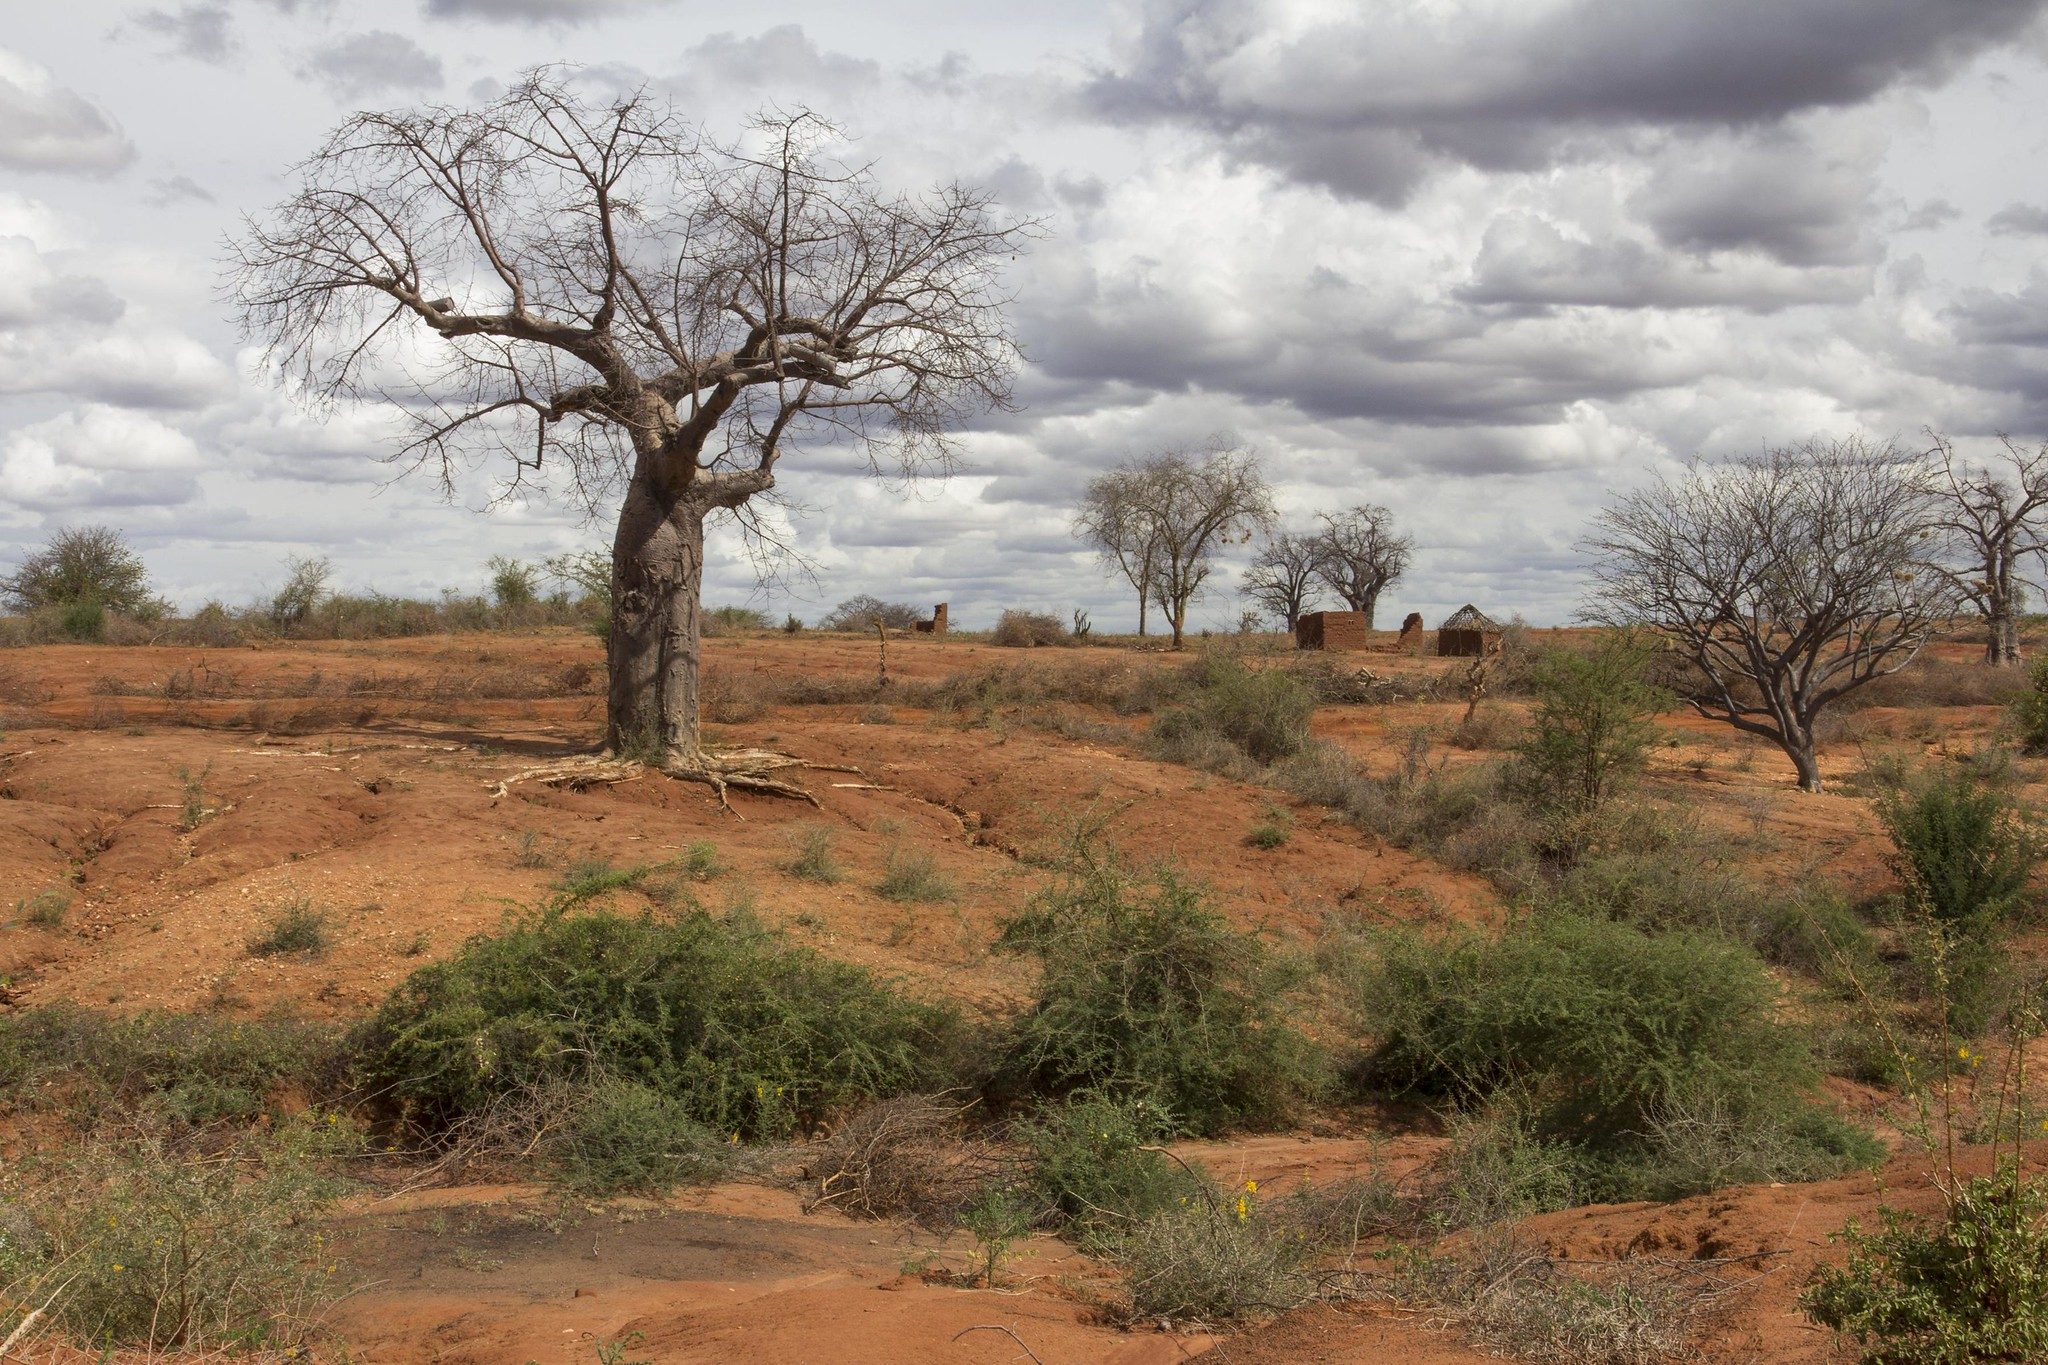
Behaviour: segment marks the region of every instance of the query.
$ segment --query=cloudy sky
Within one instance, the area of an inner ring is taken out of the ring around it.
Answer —
[[[412,593],[480,585],[488,555],[536,556],[609,540],[572,499],[496,499],[501,471],[478,467],[450,502],[430,479],[393,479],[391,422],[371,408],[306,415],[260,371],[217,296],[223,236],[285,195],[288,169],[351,109],[487,99],[525,67],[574,61],[607,84],[647,82],[716,134],[767,104],[806,104],[845,124],[895,183],[980,182],[1048,228],[1012,280],[1023,344],[1022,409],[965,433],[966,474],[908,490],[785,462],[793,542],[811,568],[763,592],[735,531],[716,533],[708,598],[812,615],[856,591],[924,603],[946,598],[973,625],[1007,605],[1090,609],[1103,627],[1128,628],[1134,608],[1067,533],[1070,502],[1089,475],[1135,453],[1227,432],[1262,450],[1289,522],[1365,500],[1390,505],[1420,544],[1414,570],[1383,607],[1438,617],[1465,600],[1544,623],[1569,619],[1580,593],[1571,546],[1603,496],[1682,461],[1830,434],[2048,437],[2048,0],[1049,0],[1013,7],[917,0],[769,0],[743,7],[697,0],[74,0],[11,5],[0,47],[0,566],[62,526],[97,521],[127,530],[174,601],[250,601],[275,584],[288,554],[328,554],[346,585]],[[1196,611],[1205,625],[1235,623],[1234,571]]]

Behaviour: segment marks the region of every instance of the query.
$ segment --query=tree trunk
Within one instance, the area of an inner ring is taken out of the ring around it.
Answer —
[[[1148,595],[1141,589],[1140,594],[1140,608],[1138,620],[1138,634],[1141,638],[1147,636],[1147,623]]]
[[[606,744],[613,753],[655,761],[694,761],[702,753],[699,720],[700,613],[704,555],[704,509],[688,497],[664,498],[637,476],[629,486],[614,542]]]
[[[1780,742],[1793,763],[1798,775],[1798,784],[1801,790],[1811,794],[1818,794],[1823,790],[1821,776],[1811,737],[1802,738],[1789,732]]]
[[[1369,632],[1375,628],[1375,620],[1378,591],[1374,590],[1363,597],[1360,608],[1363,618],[1363,627]]]
[[[1985,663],[1995,666],[2017,666],[2021,661],[2019,644],[2017,596],[2010,585],[2010,569],[2002,569],[1985,599],[1985,610],[1988,639]]]

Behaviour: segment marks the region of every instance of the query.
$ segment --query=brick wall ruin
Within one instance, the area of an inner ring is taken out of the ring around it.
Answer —
[[[1361,651],[1370,649],[1369,634],[1362,611],[1323,611],[1303,614],[1299,619],[1296,630],[1297,648],[1304,649],[1347,651]]]

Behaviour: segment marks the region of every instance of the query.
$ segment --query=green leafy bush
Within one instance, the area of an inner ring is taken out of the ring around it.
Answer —
[[[2007,917],[2021,904],[2029,877],[2043,850],[2004,781],[1980,762],[1943,764],[1920,772],[1895,772],[1884,777],[1876,807],[1894,846],[1893,867],[1910,892],[1943,925],[1979,933]]]
[[[313,907],[310,901],[302,898],[283,904],[267,923],[262,932],[250,940],[246,949],[251,956],[263,957],[288,955],[317,956],[332,943],[332,934],[326,915]]]
[[[2021,746],[2028,754],[2048,753],[2048,659],[2035,661],[2029,672],[2029,687],[2009,702],[2009,712]]]
[[[729,1144],[711,1129],[691,1118],[680,1101],[647,1085],[614,1077],[600,1077],[575,1091],[561,1135],[548,1146],[547,1157],[558,1185],[577,1193],[605,1196],[627,1193],[661,1194],[680,1184],[711,1177],[725,1168]]]
[[[1316,704],[1315,694],[1297,678],[1279,669],[1252,669],[1228,655],[1210,652],[1197,661],[1189,672],[1195,690],[1186,704],[1158,713],[1151,730],[1155,742],[1174,762],[1200,757],[1203,744],[1220,740],[1258,764],[1272,764],[1300,752],[1309,744],[1309,722]]]
[[[1954,1191],[1944,1216],[1930,1221],[1884,1207],[1880,1231],[1866,1232],[1853,1221],[1839,1236],[1850,1248],[1846,1265],[1823,1267],[1801,1299],[1810,1318],[1857,1341],[1863,1365],[1973,1365],[1977,1362],[2048,1360],[2048,1184],[2008,1169],[1970,1180]]]
[[[472,939],[452,959],[414,972],[368,1023],[362,1042],[362,1078],[429,1127],[485,1111],[499,1098],[558,1082],[605,1076],[638,1083],[671,1099],[687,1119],[745,1139],[785,1137],[860,1099],[944,1086],[958,1026],[951,1011],[910,999],[864,970],[788,944],[742,916],[715,917],[699,910],[671,920],[571,911],[557,906],[518,917],[497,935]]]
[[[1651,652],[1644,644],[1624,637],[1607,637],[1590,653],[1551,648],[1538,654],[1527,679],[1535,698],[1529,729],[1517,747],[1513,771],[1515,787],[1544,809],[1581,817],[1593,814],[1642,768],[1656,731],[1649,718],[1668,704],[1666,696],[1644,679]]]
[[[1434,938],[1408,927],[1377,934],[1370,963],[1354,977],[1357,1017],[1378,1039],[1364,1074],[1381,1083],[1478,1107],[1512,1100],[1532,1136],[1572,1150],[1581,1194],[1598,1197],[1676,1196],[1707,1185],[1689,1180],[1668,1144],[1672,1134],[1738,1136],[1749,1156],[1742,1178],[1811,1178],[1876,1156],[1874,1141],[1805,1100],[1817,1071],[1801,1036],[1773,1018],[1778,990],[1756,955],[1715,935],[1684,931],[1653,934],[1609,920],[1552,912],[1517,921],[1495,939],[1469,929]]]
[[[1030,1156],[1031,1184],[1040,1201],[1065,1223],[1085,1231],[1132,1226],[1152,1216],[1213,1194],[1209,1184],[1152,1148],[1172,1136],[1177,1126],[1171,1116],[1145,1100],[1083,1093],[1062,1106],[1046,1110],[1021,1127],[1018,1137]]]
[[[1190,1131],[1208,1133],[1238,1125],[1281,1122],[1320,1082],[1320,1058],[1294,1025],[1288,1001],[1297,973],[1252,934],[1236,931],[1207,904],[1204,894],[1163,867],[1137,877],[1112,853],[1082,849],[1058,881],[1002,925],[997,950],[1035,959],[1041,968],[1036,1001],[1011,1029],[997,1068],[996,1089],[1055,1097],[1090,1089],[1148,1100]]]

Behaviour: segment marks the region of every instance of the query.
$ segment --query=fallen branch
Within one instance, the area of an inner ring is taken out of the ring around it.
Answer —
[[[957,1342],[964,1336],[976,1331],[987,1330],[1001,1332],[1009,1336],[1035,1365],[1044,1365],[1043,1361],[1031,1349],[1014,1330],[1009,1327],[997,1324],[978,1324],[964,1329],[952,1337],[950,1341]]]

